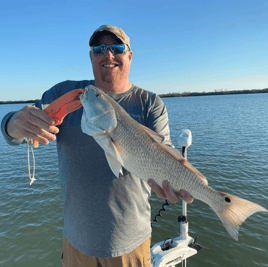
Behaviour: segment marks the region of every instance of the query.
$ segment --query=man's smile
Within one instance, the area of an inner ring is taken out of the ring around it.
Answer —
[[[108,68],[112,68],[120,66],[117,64],[103,64],[102,67]]]

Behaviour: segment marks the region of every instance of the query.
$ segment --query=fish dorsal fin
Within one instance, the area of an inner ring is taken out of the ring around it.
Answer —
[[[152,138],[158,142],[160,142],[160,143],[164,141],[165,137],[164,136],[159,134],[147,127],[143,125],[140,125],[142,129],[148,133]]]
[[[172,147],[169,147],[163,144],[159,143],[160,146],[164,149],[176,159],[186,168],[197,176],[204,184],[204,185],[208,185],[208,182],[205,176],[200,172],[185,159],[180,152],[180,151]]]

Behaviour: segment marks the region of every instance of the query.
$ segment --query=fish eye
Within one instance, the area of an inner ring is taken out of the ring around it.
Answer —
[[[230,201],[232,200],[228,197],[225,197],[225,201],[228,203],[232,202]]]
[[[96,97],[98,98],[102,96],[101,95],[100,93],[96,93]]]

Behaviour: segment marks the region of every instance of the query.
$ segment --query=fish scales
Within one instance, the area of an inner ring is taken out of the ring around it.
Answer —
[[[85,88],[85,93],[79,97],[84,109],[81,123],[82,131],[87,134],[93,137],[105,152],[109,165],[116,176],[119,177],[122,173],[122,167],[134,174],[141,179],[147,181],[152,178],[161,186],[163,181],[168,180],[173,189],[177,191],[183,189],[190,193],[193,197],[202,201],[209,205],[219,217],[229,234],[233,239],[238,240],[238,233],[239,227],[248,217],[257,212],[268,212],[265,208],[257,204],[230,194],[218,192],[207,185],[205,177],[187,161],[182,156],[178,150],[163,145],[159,140],[163,140],[163,137],[142,125],[130,117],[124,109],[115,101],[102,91],[94,86],[91,85]]]
[[[170,154],[161,146],[145,131],[141,128],[140,124],[128,116],[126,118],[124,109],[116,110],[117,126],[109,135],[113,141],[114,144],[120,151],[125,165],[124,166],[127,170],[131,170],[136,176],[140,177],[144,180],[154,179],[160,186],[164,180],[168,180],[173,188],[177,191],[183,189],[190,193],[195,198],[201,200],[209,205],[212,199],[215,201],[215,196],[219,197],[221,202],[224,197],[219,195],[215,190],[210,187],[205,186],[203,182],[198,178],[189,170],[179,163],[177,159]],[[211,198],[210,194],[214,194]]]

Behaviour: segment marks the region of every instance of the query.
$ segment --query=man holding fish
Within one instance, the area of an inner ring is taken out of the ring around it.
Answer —
[[[164,137],[161,142],[168,146],[172,146],[169,130],[167,111],[161,99],[153,93],[142,89],[132,84],[129,80],[129,74],[133,53],[130,47],[130,40],[121,28],[109,25],[102,25],[92,35],[89,42],[91,50],[90,55],[95,80],[73,81],[66,81],[56,85],[44,93],[41,100],[37,102],[35,106],[26,106],[20,111],[7,114],[3,119],[1,128],[4,136],[8,143],[13,145],[24,143],[27,138],[46,144],[57,139],[60,181],[64,194],[64,220],[63,231],[64,239],[63,266],[86,266],[134,266],[151,266],[150,261],[151,212],[148,198],[151,194],[149,184],[157,196],[175,203],[181,198],[189,202],[193,202],[193,197],[184,190],[175,193],[168,181],[164,181],[161,188],[152,178],[147,182],[130,173],[126,169],[122,169],[120,174],[117,178],[111,168],[112,163],[108,160],[103,150],[92,137],[82,132],[81,128],[82,108],[69,114],[57,128],[52,118],[43,111],[50,103],[66,93],[79,88],[83,89],[90,85],[95,86],[107,94],[124,108],[132,118]]]

